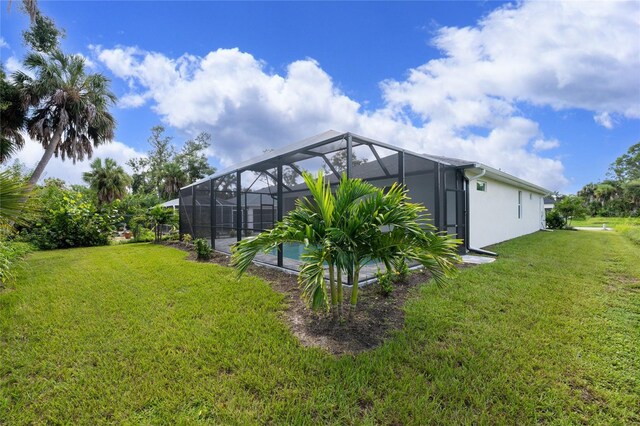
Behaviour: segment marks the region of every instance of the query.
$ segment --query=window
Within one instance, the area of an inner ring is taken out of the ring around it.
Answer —
[[[517,211],[519,220],[521,217],[522,219],[522,191],[518,191],[518,209]]]
[[[480,181],[478,180],[476,185],[477,191],[487,192],[486,191],[487,187],[487,183],[484,181]]]

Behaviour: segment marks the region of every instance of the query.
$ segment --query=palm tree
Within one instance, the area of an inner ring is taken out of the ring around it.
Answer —
[[[357,305],[359,273],[362,267],[370,261],[382,261],[390,271],[404,259],[416,260],[432,273],[438,283],[456,271],[455,264],[460,260],[455,250],[458,241],[447,236],[434,233],[434,228],[427,223],[426,211],[423,206],[409,202],[406,190],[395,183],[387,192],[359,179],[348,179],[344,174],[334,195],[321,172],[316,180],[306,173],[302,175],[313,197],[296,200],[296,207],[270,231],[263,232],[255,238],[242,240],[232,247],[232,263],[242,275],[258,252],[269,252],[282,243],[296,242],[305,244],[299,280],[304,297],[312,308],[326,307],[330,298],[334,316],[342,317],[342,272],[349,276],[353,284],[350,303],[352,315]],[[329,297],[325,284],[325,264],[329,271]]]
[[[4,163],[14,154],[24,146],[24,139],[21,132],[25,129],[26,121],[26,111],[22,104],[19,90],[11,82],[7,81],[5,71],[0,64],[0,163]]]
[[[66,55],[57,49],[49,55],[30,53],[24,61],[25,66],[37,75],[33,78],[21,71],[14,73],[13,78],[20,92],[24,105],[32,108],[32,112],[27,121],[27,129],[31,137],[40,142],[45,150],[44,154],[29,180],[29,185],[34,185],[40,178],[46,166],[53,155],[72,158],[74,162],[92,156],[93,147],[109,141],[114,137],[115,121],[107,108],[116,101],[116,97],[109,89],[109,80],[101,74],[86,74],[84,59],[78,55]]]
[[[13,175],[10,170],[5,170],[0,173],[0,221],[13,225],[17,223],[21,225],[31,211],[25,203],[31,191],[29,186],[21,179],[17,176]]]
[[[168,200],[177,197],[181,187],[187,183],[187,177],[185,172],[177,162],[170,162],[165,165],[162,171],[162,192]]]
[[[127,187],[131,185],[132,181],[131,177],[111,158],[106,158],[103,167],[101,159],[98,158],[91,163],[91,171],[83,173],[83,180],[88,183],[91,188],[96,191],[99,204],[105,204],[110,203],[117,199],[122,199],[126,194]]]

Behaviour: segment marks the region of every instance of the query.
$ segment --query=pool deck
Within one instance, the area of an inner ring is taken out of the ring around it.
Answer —
[[[276,266],[277,260],[277,256],[269,254],[259,253],[255,258],[256,262],[264,265],[270,267],[287,270],[287,272],[296,273],[302,264],[300,260],[283,257],[283,269]],[[360,282],[366,282],[374,279],[379,266],[379,270],[385,270],[385,265],[367,265],[362,268],[360,274]],[[227,254],[231,253],[230,247],[237,242],[237,238],[219,238],[215,240],[215,250]],[[490,263],[496,260],[494,257],[471,255],[462,255],[463,263],[474,264],[483,264]],[[325,275],[325,279],[329,278],[327,269]]]

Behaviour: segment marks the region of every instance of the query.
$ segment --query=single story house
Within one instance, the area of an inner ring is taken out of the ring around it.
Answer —
[[[544,197],[551,191],[479,162],[417,153],[355,134],[330,130],[241,163],[185,187],[180,190],[180,233],[208,239],[216,250],[227,252],[235,241],[268,229],[294,207],[296,199],[309,195],[300,175],[305,170],[312,172],[324,169],[332,185],[336,185],[342,173],[368,181],[376,186],[383,188],[397,182],[405,184],[413,201],[424,204],[429,211],[432,224],[438,229],[462,239],[461,252],[476,251],[496,243],[545,229]],[[298,256],[299,250],[285,247],[265,262],[285,268],[284,258]]]

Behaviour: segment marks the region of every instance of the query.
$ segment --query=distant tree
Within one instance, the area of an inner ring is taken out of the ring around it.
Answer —
[[[346,172],[347,166],[347,150],[342,150],[329,159],[331,164],[336,170],[339,173]],[[363,164],[367,162],[366,158],[361,159],[357,158],[356,154],[352,152],[351,161],[351,166],[357,166]],[[333,171],[325,164],[323,166],[325,173],[329,174],[333,174]]]
[[[187,185],[214,173],[216,169],[209,165],[205,151],[210,146],[211,134],[202,131],[195,139],[186,141],[183,147],[179,153],[175,155],[175,161],[181,168],[185,175],[185,181]]]
[[[148,164],[148,160],[145,156],[140,158],[131,158],[126,163],[132,170],[132,182],[131,189],[134,194],[149,194],[154,193],[157,197],[157,190],[156,192],[149,181],[147,172]]]
[[[188,181],[187,174],[179,163],[174,161],[165,165],[163,173],[163,188],[162,190],[163,198],[170,199],[175,198],[178,196],[180,188],[186,185]]]
[[[615,179],[624,182],[640,179],[640,142],[631,146],[625,154],[617,158],[611,165],[609,169],[609,174]]]
[[[177,154],[172,142],[173,137],[165,136],[165,128],[161,126],[155,126],[151,129],[152,133],[148,140],[151,148],[147,153],[146,157],[130,159],[127,163],[133,170],[132,192],[136,194],[147,194],[152,192],[165,199],[174,198],[177,194],[181,186],[187,185],[214,173],[215,169],[208,164],[205,152],[210,145],[211,135],[203,131],[194,139],[186,141],[182,149]]]
[[[109,106],[115,103],[116,97],[109,89],[109,80],[101,74],[85,74],[85,60],[79,55],[66,55],[58,50],[49,55],[30,53],[24,61],[26,67],[36,73],[34,78],[18,70],[14,75],[14,81],[21,93],[24,104],[28,105],[33,109],[27,121],[27,128],[31,137],[41,143],[45,149],[44,155],[36,167],[29,181],[32,186],[38,181],[52,156],[71,157],[74,163],[92,155],[93,147],[111,141],[114,135],[115,120],[108,110]]]
[[[301,173],[309,172],[296,163],[292,163],[293,167],[285,165],[283,167],[283,175],[282,180],[284,185],[291,187],[297,185],[299,177],[302,182],[302,176],[295,170],[298,169]],[[277,176],[277,168],[269,170],[270,176],[264,173],[263,178],[267,185],[272,187],[276,187],[277,183],[275,179]],[[271,152],[274,150],[270,148],[262,151],[265,153]]]
[[[103,167],[102,159],[98,158],[91,163],[91,171],[83,173],[83,180],[89,184],[90,188],[96,192],[99,205],[111,203],[117,199],[121,199],[126,195],[126,191],[132,181],[131,177],[111,158],[106,158]]]

